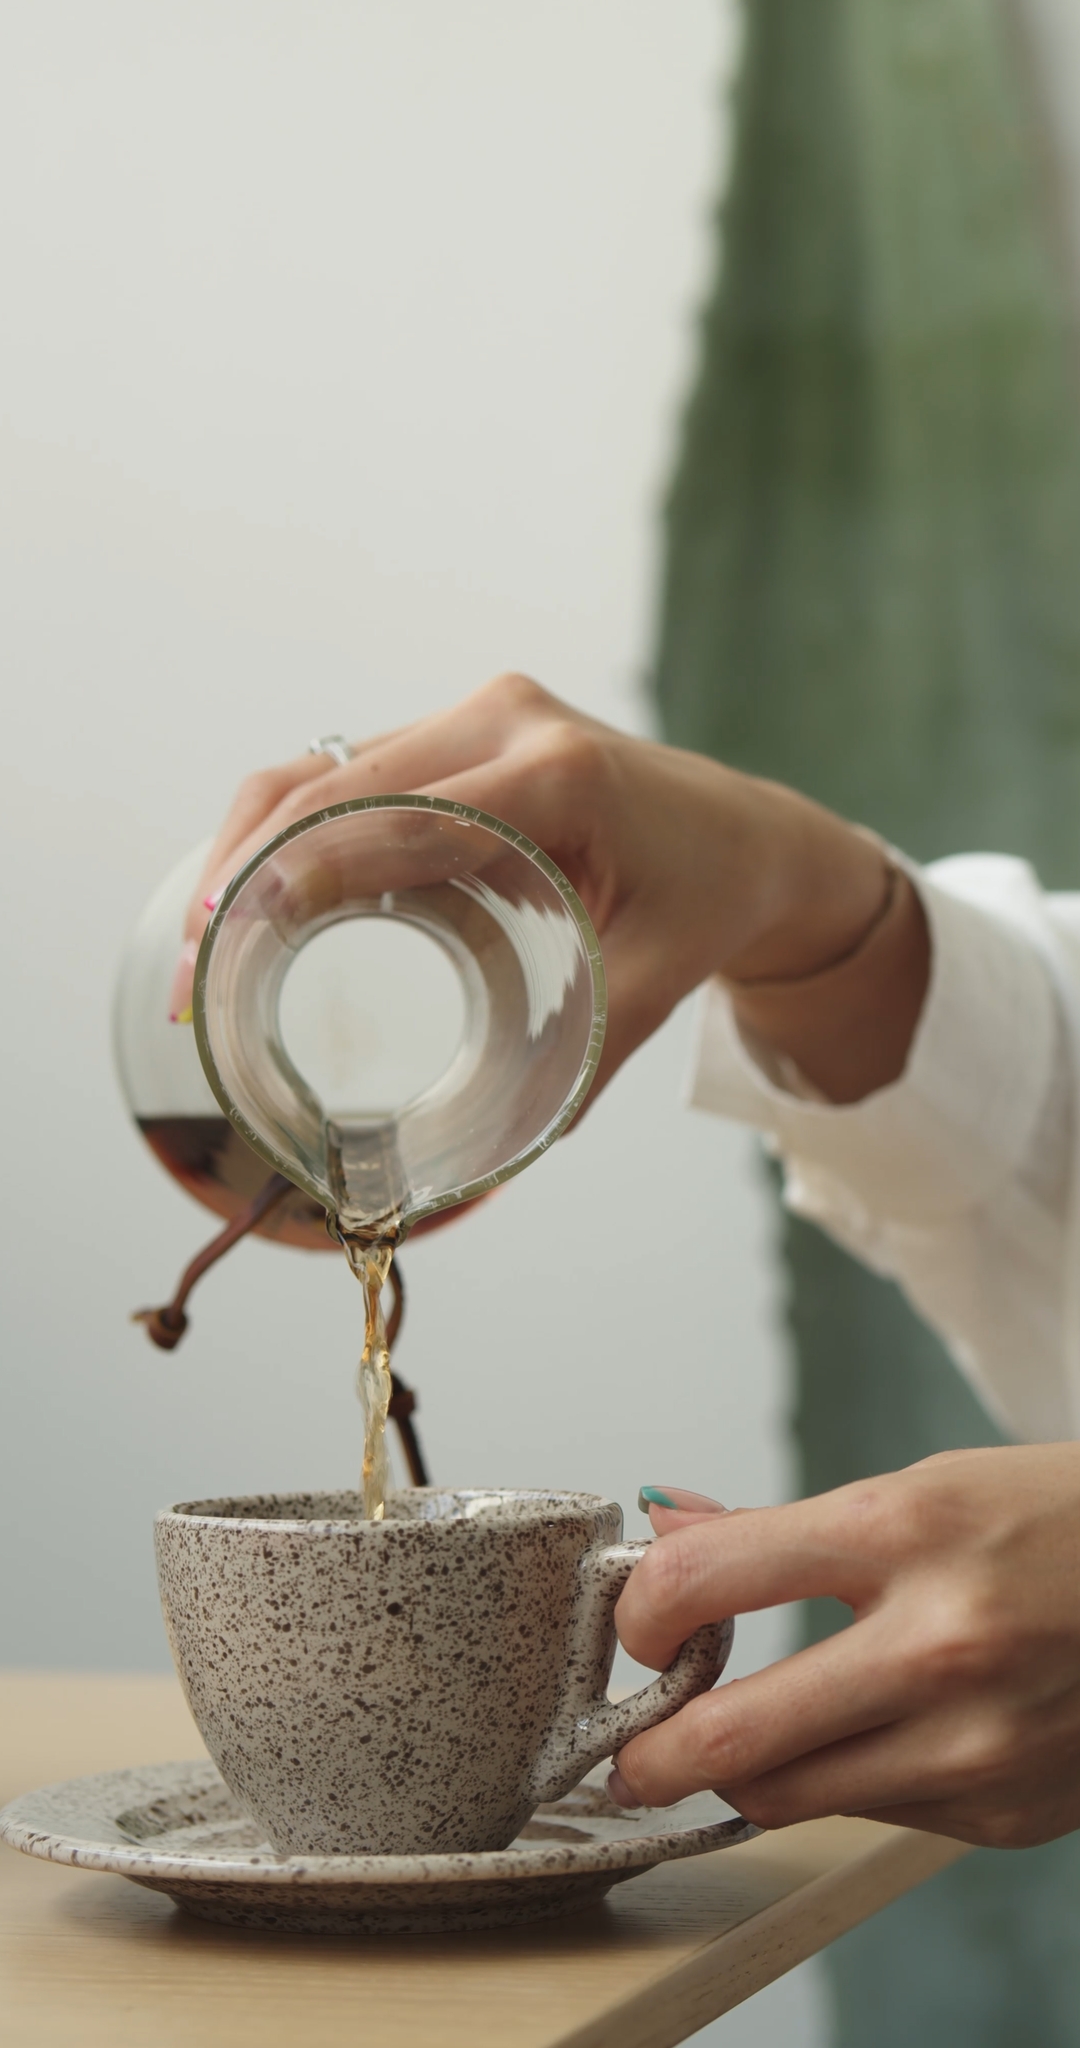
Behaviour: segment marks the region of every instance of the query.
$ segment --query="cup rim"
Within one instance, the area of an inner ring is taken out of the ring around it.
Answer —
[[[226,1496],[177,1502],[156,1511],[154,1527],[178,1523],[191,1528],[248,1530],[261,1534],[284,1530],[290,1533],[343,1533],[355,1538],[359,1532],[367,1532],[366,1541],[393,1531],[396,1540],[412,1540],[400,1532],[459,1529],[465,1526],[488,1528],[566,1522],[586,1516],[593,1518],[611,1508],[622,1518],[621,1505],[606,1495],[569,1489],[517,1488],[464,1488],[432,1486],[391,1489],[391,1496],[449,1498],[466,1502],[500,1504],[519,1502],[543,1504],[543,1510],[516,1522],[479,1512],[409,1515],[370,1522],[361,1516],[248,1514],[219,1512],[281,1501],[294,1503],[338,1500],[352,1493],[350,1489],[281,1489],[268,1493]]]
[[[502,1166],[421,1204],[412,1216],[409,1228],[444,1209],[472,1201],[513,1178],[544,1153],[567,1130],[590,1091],[600,1061],[607,1025],[607,981],[600,944],[591,920],[576,890],[552,859],[524,833],[493,814],[460,802],[416,793],[389,793],[346,800],[305,815],[261,845],[229,882],[203,934],[195,967],[192,1002],[194,1037],[203,1071],[220,1108],[245,1141],[269,1166],[325,1207],[325,1199],[316,1182],[297,1173],[297,1162],[286,1158],[250,1123],[232,1099],[221,1076],[210,1041],[206,1005],[210,957],[219,932],[233,904],[255,873],[287,843],[338,818],[386,809],[419,810],[480,827],[511,846],[542,871],[560,895],[574,923],[587,960],[592,990],[592,1021],[589,1039],[573,1089],[558,1112],[532,1141]]]

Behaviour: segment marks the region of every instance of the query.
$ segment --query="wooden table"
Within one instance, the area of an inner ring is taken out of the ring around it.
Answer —
[[[670,2048],[961,1854],[956,1843],[868,1822],[833,1820],[802,1825],[731,1850],[656,1869],[617,1887],[600,1908],[533,1928],[453,1937],[312,1938],[240,1932],[189,1919],[166,1898],[119,1878],[52,1865],[0,1848],[0,2040],[17,2048],[297,2048],[356,2048],[360,2040],[384,2048],[620,2048]],[[0,1673],[0,1804],[35,1785],[82,1773],[202,1753],[201,1744],[173,1678]]]

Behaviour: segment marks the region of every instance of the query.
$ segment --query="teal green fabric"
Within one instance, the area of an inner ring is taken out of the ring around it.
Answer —
[[[922,857],[989,847],[1029,856],[1049,883],[1080,885],[1080,433],[1070,298],[1057,258],[1048,158],[1013,8],[998,0],[756,0],[747,8],[732,177],[717,231],[717,263],[668,511],[655,687],[668,737],[797,785]],[[1080,1835],[1034,1852],[976,1854],[834,1946],[828,1953],[840,2047],[1080,2048]],[[942,1349],[893,1288],[866,1273],[807,1224],[786,1218],[782,1247],[797,1366],[796,1437],[804,1490],[814,1491],[948,1447],[999,1439]],[[840,1624],[841,1609],[811,1615],[812,1632]]]

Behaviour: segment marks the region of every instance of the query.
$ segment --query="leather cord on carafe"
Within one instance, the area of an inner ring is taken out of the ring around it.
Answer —
[[[165,1305],[133,1312],[130,1320],[143,1323],[151,1340],[159,1349],[172,1350],[179,1344],[189,1324],[185,1308],[190,1293],[203,1275],[274,1210],[293,1185],[283,1175],[273,1174],[253,1198],[190,1262],[184,1270],[173,1298]]]
[[[293,1186],[285,1176],[272,1175],[249,1203],[187,1264],[173,1298],[163,1306],[135,1311],[130,1320],[143,1323],[152,1342],[160,1349],[172,1351],[180,1343],[189,1324],[185,1308],[191,1291],[207,1271],[270,1214]],[[389,1416],[395,1423],[412,1485],[425,1486],[431,1482],[412,1418],[418,1405],[415,1393],[392,1371]],[[406,1292],[397,1259],[393,1259],[388,1274],[394,1298],[386,1326],[388,1347],[392,1350],[402,1326]]]

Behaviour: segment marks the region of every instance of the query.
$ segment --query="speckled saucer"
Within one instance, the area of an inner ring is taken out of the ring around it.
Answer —
[[[255,1928],[327,1933],[444,1932],[529,1922],[593,1905],[613,1886],[659,1863],[736,1845],[759,1831],[741,1818],[715,1819],[719,1803],[709,1794],[698,1794],[671,1808],[627,1814],[607,1800],[604,1766],[556,1803],[540,1808],[509,1849],[474,1854],[276,1857],[208,1761],[161,1764],[74,1779],[22,1795],[0,1812],[0,1838],[24,1853],[93,1870],[117,1873],[166,1894],[199,1918]]]

